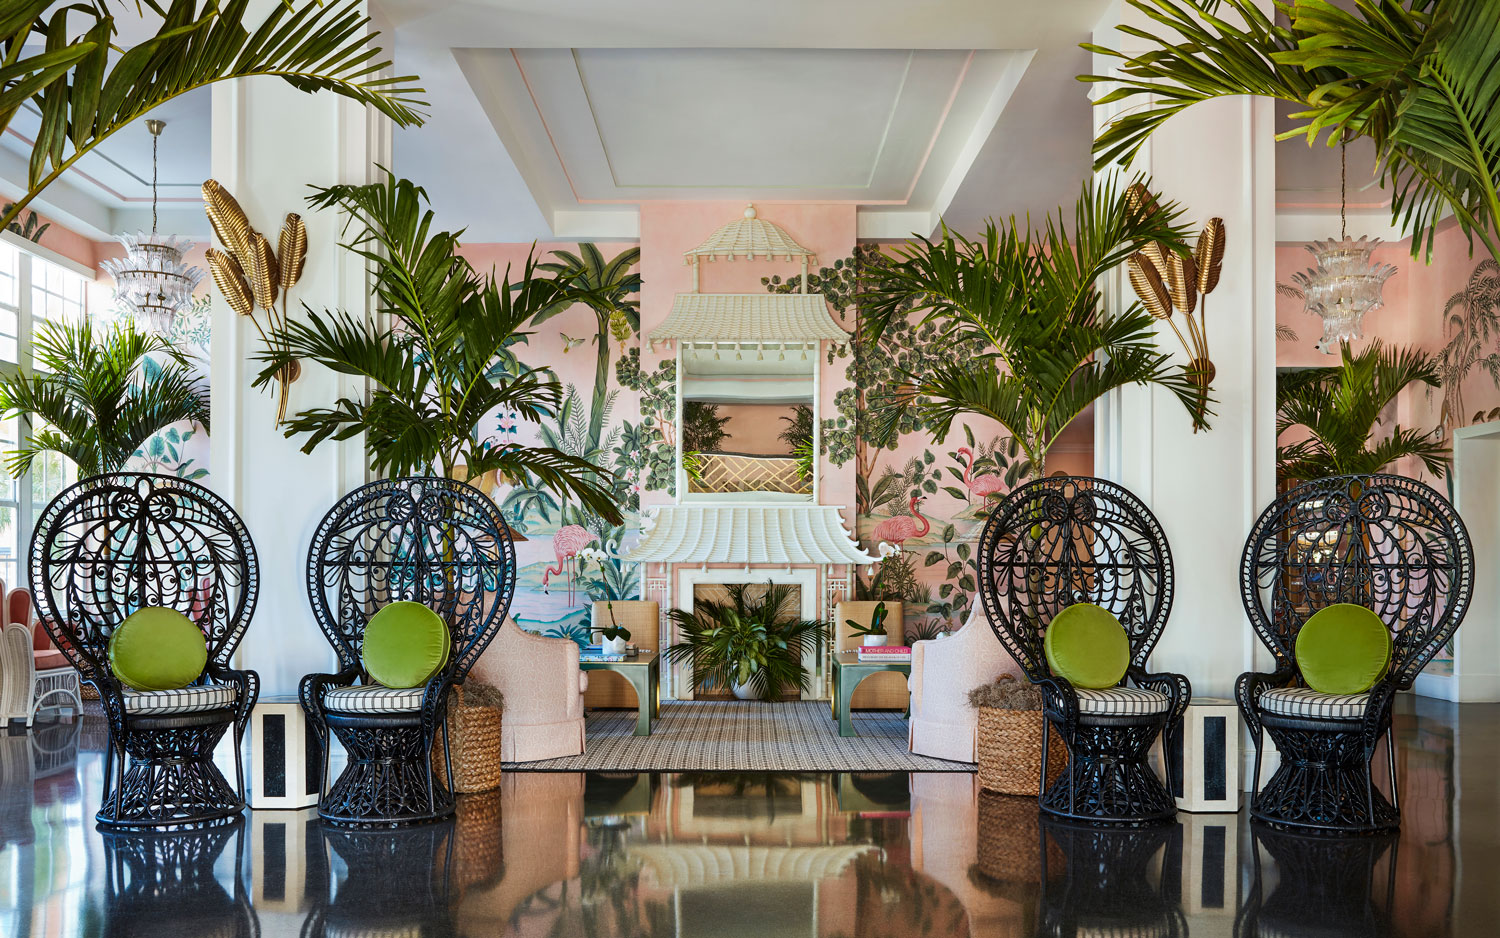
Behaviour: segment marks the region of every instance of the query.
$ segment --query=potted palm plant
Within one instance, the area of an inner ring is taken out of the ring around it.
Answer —
[[[676,608],[669,613],[682,638],[668,649],[669,661],[691,663],[695,686],[705,689],[728,688],[740,699],[772,700],[787,688],[810,689],[809,675],[801,659],[821,647],[823,622],[798,618],[797,601],[791,585],[768,583],[763,588],[756,584],[730,584],[727,603],[700,597],[691,611]]]
[[[20,477],[46,452],[58,453],[75,463],[82,478],[119,471],[134,453],[156,433],[180,421],[193,421],[207,428],[211,422],[208,389],[182,352],[165,337],[139,331],[128,319],[100,332],[86,316],[77,323],[46,323],[33,338],[33,354],[39,367],[35,372],[20,371],[0,378],[0,416],[24,418],[32,428],[28,437],[6,460],[11,476]]]
[[[906,382],[874,401],[880,433],[889,439],[911,408],[937,441],[946,437],[954,419],[966,413],[993,418],[1021,445],[1034,477],[1042,477],[1047,453],[1062,431],[1091,403],[1113,389],[1132,384],[1161,386],[1178,398],[1197,426],[1206,426],[1207,396],[1195,376],[1157,347],[1153,318],[1137,303],[1107,315],[1098,280],[1145,247],[1190,255],[1176,205],[1138,196],[1110,181],[1084,186],[1069,225],[1062,209],[1038,231],[1012,217],[1004,226],[989,222],[983,236],[973,240],[943,227],[937,241],[920,238],[899,249],[888,263],[870,265],[863,277],[863,327],[867,342],[876,342],[898,317],[907,317],[912,308],[923,310],[923,323],[936,323],[944,342],[980,347],[976,354],[958,357],[919,374],[906,374]]]
[[[1277,376],[1277,435],[1300,429],[1306,437],[1277,447],[1277,475],[1284,480],[1308,480],[1334,475],[1377,472],[1399,459],[1416,456],[1437,479],[1445,475],[1450,451],[1440,438],[1440,430],[1426,432],[1394,425],[1389,434],[1374,438],[1382,413],[1404,389],[1414,384],[1435,388],[1439,382],[1436,363],[1431,355],[1414,349],[1388,348],[1375,339],[1363,350],[1354,354],[1347,342],[1342,343],[1340,365],[1283,372]]]
[[[343,246],[371,262],[379,314],[369,320],[345,311],[309,313],[305,320],[287,320],[268,334],[268,345],[257,356],[264,366],[254,383],[263,386],[296,360],[310,361],[369,383],[369,397],[343,397],[329,407],[301,411],[286,421],[286,436],[305,435],[304,453],[328,439],[344,440],[362,433],[371,471],[393,475],[425,474],[438,466],[445,477],[459,472],[471,479],[491,474],[505,483],[532,480],[564,497],[570,497],[613,525],[621,522],[620,511],[593,463],[550,447],[496,444],[479,436],[480,422],[501,407],[534,424],[556,414],[563,394],[551,374],[519,365],[510,349],[526,335],[519,330],[545,309],[572,302],[589,302],[591,294],[566,273],[544,278],[530,257],[514,282],[509,269],[499,278],[480,275],[458,252],[460,232],[436,231],[424,189],[388,173],[381,183],[320,187],[307,200],[316,208],[340,208],[359,233]]]

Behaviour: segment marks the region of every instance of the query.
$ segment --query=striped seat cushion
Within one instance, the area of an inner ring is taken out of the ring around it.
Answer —
[[[139,691],[123,687],[123,695],[126,712],[143,715],[189,713],[234,707],[237,697],[237,689],[232,685],[202,685],[161,691]]]
[[[330,688],[324,692],[323,701],[325,709],[336,712],[373,713],[407,712],[420,710],[425,687],[405,688],[389,688],[378,685],[360,685],[348,687]]]
[[[1105,689],[1076,688],[1080,712],[1086,714],[1118,716],[1127,715],[1147,715],[1167,712],[1170,702],[1166,695],[1147,689],[1118,686]]]
[[[1322,693],[1308,688],[1279,688],[1266,691],[1259,700],[1260,709],[1269,713],[1293,717],[1354,720],[1363,718],[1369,693],[1339,695]]]

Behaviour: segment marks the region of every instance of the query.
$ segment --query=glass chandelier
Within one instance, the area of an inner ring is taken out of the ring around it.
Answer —
[[[1323,334],[1319,346],[1325,354],[1336,354],[1342,342],[1362,338],[1362,320],[1365,313],[1383,306],[1382,290],[1384,282],[1398,269],[1391,264],[1375,264],[1371,256],[1381,240],[1364,237],[1352,239],[1347,236],[1346,216],[1346,166],[1344,145],[1340,142],[1341,170],[1341,240],[1314,241],[1305,247],[1315,258],[1314,268],[1293,275],[1292,280],[1304,293],[1305,311],[1320,316],[1323,322]]]
[[[134,308],[136,320],[147,329],[162,335],[170,334],[180,311],[191,304],[193,292],[205,275],[201,269],[183,264],[184,253],[195,245],[193,240],[157,233],[157,152],[160,134],[165,125],[163,121],[148,119],[145,123],[153,137],[152,234],[121,235],[119,239],[126,249],[126,257],[103,261],[100,266],[114,278],[119,299]]]

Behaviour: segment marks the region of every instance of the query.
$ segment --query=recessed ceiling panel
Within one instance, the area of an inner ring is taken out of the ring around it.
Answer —
[[[870,185],[889,135],[894,130],[892,122],[912,65],[913,52],[880,50],[704,49],[667,50],[583,49],[573,54],[614,185],[624,188],[827,188],[864,189]]]

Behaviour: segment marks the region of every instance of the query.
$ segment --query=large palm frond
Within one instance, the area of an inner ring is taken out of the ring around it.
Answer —
[[[500,407],[535,425],[556,414],[562,394],[553,376],[539,368],[494,369],[494,362],[526,334],[519,330],[546,308],[596,299],[566,276],[540,277],[535,259],[529,257],[514,283],[508,268],[500,279],[479,276],[457,252],[459,233],[437,230],[423,188],[388,173],[377,183],[320,188],[307,200],[316,208],[337,208],[347,213],[345,248],[368,260],[374,272],[374,294],[380,315],[369,321],[344,311],[315,312],[277,329],[258,358],[264,365],[254,384],[266,384],[291,361],[308,360],[345,375],[361,378],[371,387],[368,398],[345,397],[328,407],[303,410],[286,420],[286,436],[306,436],[302,449],[308,453],[328,439],[346,440],[361,434],[372,471],[401,476],[466,466],[471,477],[496,469],[506,481],[532,480],[559,495],[577,499],[590,511],[618,525],[620,513],[594,464],[551,447],[497,446],[480,438],[479,427],[486,417]]]
[[[1158,125],[1192,104],[1211,98],[1244,94],[1274,97],[1302,105],[1295,117],[1306,123],[1280,136],[1306,135],[1310,144],[1324,133],[1330,145],[1351,137],[1368,137],[1375,144],[1382,183],[1392,190],[1393,217],[1413,239],[1413,252],[1431,248],[1436,224],[1450,209],[1469,238],[1479,237],[1497,260],[1500,248],[1492,230],[1500,218],[1500,5],[1491,0],[1356,0],[1348,10],[1323,0],[1295,0],[1275,4],[1286,25],[1280,25],[1253,0],[1128,0],[1129,4],[1166,28],[1160,36],[1126,25],[1119,30],[1153,46],[1145,52],[1126,54],[1091,44],[1085,48],[1122,59],[1121,74],[1079,76],[1085,80],[1118,82],[1119,87],[1099,99],[1099,105],[1144,96],[1147,100],[1117,116],[1095,142],[1096,166],[1131,157]],[[1219,7],[1229,7],[1234,16],[1219,16]]]
[[[151,436],[178,421],[191,420],[209,427],[210,417],[207,387],[172,343],[156,335],[140,332],[128,320],[100,334],[86,317],[78,323],[48,323],[37,332],[32,350],[41,370],[0,377],[0,415],[25,418],[33,428],[28,439],[6,460],[11,476],[23,475],[42,452],[56,451],[74,462],[83,476],[118,471]],[[158,359],[158,367],[146,368],[148,356]]]
[[[28,171],[28,191],[0,220],[2,229],[41,191],[103,140],[166,101],[214,82],[254,76],[277,76],[304,92],[332,91],[383,112],[400,126],[420,125],[421,92],[413,76],[389,76],[390,60],[384,60],[357,2],[327,5],[311,1],[275,4],[258,23],[247,22],[250,1],[142,0],[137,4],[163,20],[155,35],[123,51],[111,45],[117,27],[105,1],[61,5],[23,0],[0,13],[0,133],[23,104],[30,102],[41,114],[40,130],[32,147]],[[41,51],[34,51],[36,37],[44,40]]]
[[[1445,474],[1448,449],[1433,434],[1395,425],[1388,436],[1371,441],[1382,414],[1404,389],[1414,384],[1439,386],[1437,364],[1433,357],[1416,349],[1384,347],[1377,339],[1357,354],[1344,342],[1339,365],[1282,373],[1277,378],[1277,436],[1300,427],[1308,438],[1278,447],[1278,473],[1283,477],[1303,480],[1338,474],[1376,472],[1398,459],[1411,455],[1420,458],[1432,474],[1440,478]]]
[[[907,409],[914,408],[940,438],[957,416],[972,412],[1000,421],[1025,450],[1029,462],[1040,473],[1046,453],[1059,433],[1095,398],[1126,384],[1155,384],[1167,388],[1195,415],[1200,399],[1185,370],[1156,348],[1153,320],[1136,303],[1116,315],[1106,315],[1097,280],[1148,244],[1160,244],[1167,251],[1188,252],[1178,206],[1150,201],[1137,208],[1113,179],[1085,185],[1072,213],[1071,225],[1062,209],[1038,231],[1013,218],[1002,225],[989,222],[982,237],[973,240],[944,227],[936,240],[920,238],[898,249],[888,263],[870,265],[863,279],[862,312],[866,341],[876,341],[895,320],[918,308],[925,321],[938,322],[944,341],[979,340],[987,351],[937,366],[923,374],[908,374],[903,385],[874,394],[878,436],[889,439]]]

